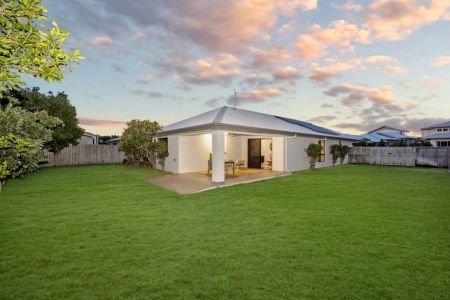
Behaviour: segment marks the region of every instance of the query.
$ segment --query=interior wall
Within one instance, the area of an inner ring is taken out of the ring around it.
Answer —
[[[270,148],[271,142],[272,144],[272,139],[261,139],[261,156],[264,156],[264,160],[267,161],[271,161],[272,155],[272,151]]]

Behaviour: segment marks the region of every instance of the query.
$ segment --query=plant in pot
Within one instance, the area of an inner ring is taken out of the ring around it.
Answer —
[[[318,144],[312,143],[311,143],[306,150],[306,153],[309,158],[310,169],[315,169],[316,162],[317,162],[321,154],[321,152],[322,146]]]

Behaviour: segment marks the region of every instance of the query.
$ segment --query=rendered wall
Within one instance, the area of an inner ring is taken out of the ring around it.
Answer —
[[[309,168],[309,160],[306,154],[306,149],[310,143],[318,143],[319,138],[309,137],[298,137],[294,138],[287,138],[287,166],[286,171],[292,172],[297,171],[305,170]],[[321,162],[317,162],[316,167],[319,168],[332,166],[332,158],[330,153],[330,149],[331,145],[335,144],[339,144],[339,139],[327,138],[325,142],[325,161]],[[350,146],[353,144],[348,141],[342,140],[342,144]],[[344,161],[345,164],[348,163],[348,155]]]

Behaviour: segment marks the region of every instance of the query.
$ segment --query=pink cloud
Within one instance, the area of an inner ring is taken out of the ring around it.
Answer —
[[[351,106],[362,103],[365,101],[369,101],[372,105],[372,109],[379,111],[383,109],[387,111],[402,111],[407,107],[402,107],[396,104],[394,95],[392,91],[392,87],[388,85],[383,86],[379,88],[370,88],[365,86],[348,84],[342,84],[335,86],[324,92],[327,95],[333,97],[341,97],[342,103],[347,106]]]
[[[433,61],[432,65],[435,67],[440,67],[445,66],[450,64],[450,56],[440,56]]]
[[[225,85],[231,82],[232,79],[241,74],[241,70],[237,64],[238,61],[236,57],[230,54],[223,53],[212,57],[188,61],[179,59],[172,59],[163,64],[163,68],[167,71],[174,71],[177,79],[185,83],[204,85],[205,84],[221,84]]]
[[[272,98],[277,96],[281,94],[282,92],[281,88],[275,87],[269,87],[271,88],[267,88],[259,90],[254,90],[246,91],[242,93],[238,94],[238,99],[239,103],[250,102],[261,102],[269,98]],[[230,97],[228,101],[230,104],[234,103],[234,97]]]
[[[300,75],[297,69],[291,66],[285,66],[287,67],[279,68],[275,69],[273,72],[273,78],[280,81],[285,80],[290,81],[294,81],[300,78]]]
[[[385,73],[390,74],[402,74],[407,72],[407,69],[403,68],[404,67],[388,65],[386,66],[380,67],[377,69]]]
[[[346,62],[334,62],[327,65],[323,66],[314,65],[311,71],[310,79],[322,83],[327,82],[331,78],[338,75],[343,72],[352,70],[363,69],[365,68],[361,59],[357,59]]]
[[[341,4],[336,3],[332,3],[331,6],[338,9],[347,11],[351,12],[355,12],[360,11],[363,9],[362,5],[354,3],[354,2],[351,0]]]
[[[323,28],[318,24],[311,26],[307,32],[299,36],[294,45],[298,55],[305,59],[317,59],[325,55],[328,48],[332,46],[336,46],[345,51],[354,51],[354,42],[363,43],[369,43],[369,33],[366,29],[362,29],[355,25],[343,20],[336,20],[327,27]]]
[[[397,62],[397,58],[396,60],[394,57],[382,55],[373,55],[375,56],[371,56],[367,57],[365,61],[369,63],[374,63],[391,62]]]
[[[103,47],[108,46],[112,44],[112,40],[110,37],[106,36],[95,36],[97,37],[93,37],[89,42],[92,46],[99,47]]]
[[[431,0],[427,1],[407,0],[375,0],[369,7],[365,17],[366,21],[370,28],[375,34],[376,38],[388,40],[398,40],[407,36],[422,26],[432,23],[439,20],[444,19],[450,7],[450,2],[446,0]]]
[[[80,125],[91,126],[111,127],[115,127],[122,126],[126,124],[126,121],[115,120],[101,119],[100,119],[93,117],[78,116],[79,123]]]
[[[273,47],[266,49],[253,48],[252,46],[250,49],[250,55],[252,55],[252,61],[251,66],[257,68],[262,68],[269,67],[280,62],[285,61],[291,59],[291,55],[287,53],[283,47],[279,46],[273,46]]]
[[[142,77],[138,78],[138,82],[142,83],[146,84],[144,83],[149,83],[153,78],[154,77],[150,74],[146,75]]]

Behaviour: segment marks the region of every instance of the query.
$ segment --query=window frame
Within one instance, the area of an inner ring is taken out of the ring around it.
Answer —
[[[326,158],[326,139],[320,139],[322,140],[318,140],[318,144],[322,146],[321,148],[321,152],[319,158],[318,157],[318,162],[325,162]]]

